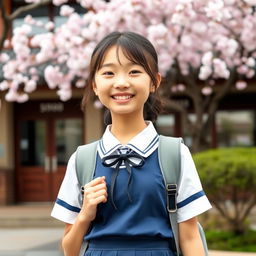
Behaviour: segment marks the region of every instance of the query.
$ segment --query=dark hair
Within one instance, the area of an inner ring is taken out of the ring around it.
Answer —
[[[82,108],[84,109],[86,104],[91,96],[95,74],[102,64],[107,50],[114,46],[120,47],[127,58],[133,62],[143,67],[152,80],[153,86],[157,87],[158,62],[158,58],[155,49],[149,40],[142,36],[136,33],[132,32],[113,32],[108,35],[101,40],[95,48],[92,54],[91,59],[89,70],[89,77],[87,83],[85,92],[82,101]],[[161,102],[157,92],[155,91],[154,93],[150,93],[149,97],[144,106],[144,119],[148,120],[155,121],[162,108]],[[105,120],[106,125],[111,123],[111,118],[110,114],[107,114]]]

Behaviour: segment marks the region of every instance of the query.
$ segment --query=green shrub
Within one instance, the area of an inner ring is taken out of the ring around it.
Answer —
[[[256,231],[248,231],[246,232],[242,235],[236,235],[232,232],[224,231],[206,231],[206,236],[207,242],[209,249],[216,250],[236,251],[251,252],[256,252]]]
[[[246,228],[245,226],[246,220],[251,210],[256,204],[256,148],[227,148],[225,149],[216,149],[198,153],[193,155],[194,160],[196,165],[203,185],[209,199],[213,203],[220,213],[228,222],[232,230],[236,233],[241,233],[245,232]]]

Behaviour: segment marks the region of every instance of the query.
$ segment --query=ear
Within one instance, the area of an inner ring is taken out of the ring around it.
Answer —
[[[158,88],[160,86],[162,77],[160,73],[158,72],[156,77],[157,79],[157,84],[154,86],[155,85],[151,84],[150,92],[152,92],[152,93],[156,91]]]
[[[97,88],[95,82],[93,80],[92,87],[94,92],[96,96],[98,95]]]

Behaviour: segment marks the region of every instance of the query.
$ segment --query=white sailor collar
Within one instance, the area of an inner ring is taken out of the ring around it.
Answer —
[[[115,151],[120,148],[127,148],[131,149],[140,155],[144,157],[148,157],[151,153],[153,153],[158,146],[159,136],[154,127],[151,121],[146,121],[147,125],[147,127],[134,137],[125,145],[121,144],[119,140],[111,133],[110,129],[110,125],[108,126],[107,126],[102,138],[99,142],[98,147],[98,152],[100,157],[102,158],[107,156],[111,154]]]

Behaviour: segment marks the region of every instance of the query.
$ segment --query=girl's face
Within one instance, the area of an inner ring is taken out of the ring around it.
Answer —
[[[154,92],[157,87],[153,85],[150,77],[143,67],[130,61],[124,54],[120,47],[117,52],[117,46],[112,46],[107,52],[101,66],[95,74],[95,77],[93,85],[93,90],[98,97],[102,104],[110,110],[112,118],[116,115],[132,115],[137,116],[139,113],[143,118],[143,110],[144,104],[148,98],[150,92]],[[160,84],[161,78],[160,74],[157,74],[157,78],[159,82],[157,86]]]

